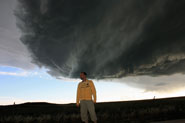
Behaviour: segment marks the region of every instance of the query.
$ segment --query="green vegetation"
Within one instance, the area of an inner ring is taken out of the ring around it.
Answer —
[[[185,118],[185,97],[177,97],[175,98],[170,98],[150,100],[128,101],[119,102],[115,102],[99,103],[95,104],[96,110],[97,115],[99,123],[146,123],[156,121],[165,120],[169,120]],[[46,123],[81,123],[79,107],[78,109],[75,104],[61,104],[39,103],[24,103],[24,104],[4,106],[0,106],[0,122],[5,123]]]

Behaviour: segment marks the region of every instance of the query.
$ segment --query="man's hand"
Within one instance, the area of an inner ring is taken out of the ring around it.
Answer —
[[[75,105],[77,106],[78,107],[79,107],[79,103]]]

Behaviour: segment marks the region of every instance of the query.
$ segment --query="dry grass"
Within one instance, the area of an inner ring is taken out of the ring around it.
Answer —
[[[146,123],[154,121],[169,120],[184,118],[185,118],[185,98],[183,97],[181,98],[164,99],[156,100],[131,101],[123,102],[101,103],[96,104],[95,106],[98,119],[99,122],[110,123],[120,123],[124,122],[129,123]],[[75,104],[62,105],[42,103],[26,103],[28,104],[24,104],[12,106],[0,106],[0,123],[40,123],[76,123],[81,122],[79,108],[76,107]]]

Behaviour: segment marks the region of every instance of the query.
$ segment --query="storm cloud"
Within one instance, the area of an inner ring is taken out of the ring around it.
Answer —
[[[72,78],[76,78],[79,76],[79,72],[85,71],[89,74],[89,78],[103,79],[106,78],[119,78],[128,76],[145,75],[153,76],[168,75],[179,73],[184,74],[185,72],[185,25],[185,0],[178,0],[178,2],[174,0],[102,0],[19,0],[19,4],[15,12],[17,19],[17,25],[22,31],[21,41],[27,46],[33,57],[33,62],[39,66],[43,66],[49,69],[48,73],[57,78],[61,76]]]

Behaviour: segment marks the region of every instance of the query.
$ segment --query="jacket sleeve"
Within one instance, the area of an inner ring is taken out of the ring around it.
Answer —
[[[93,81],[90,82],[91,89],[93,96],[95,103],[96,101],[96,91]]]
[[[80,84],[78,84],[77,93],[76,100],[76,104],[79,104],[80,90]]]

